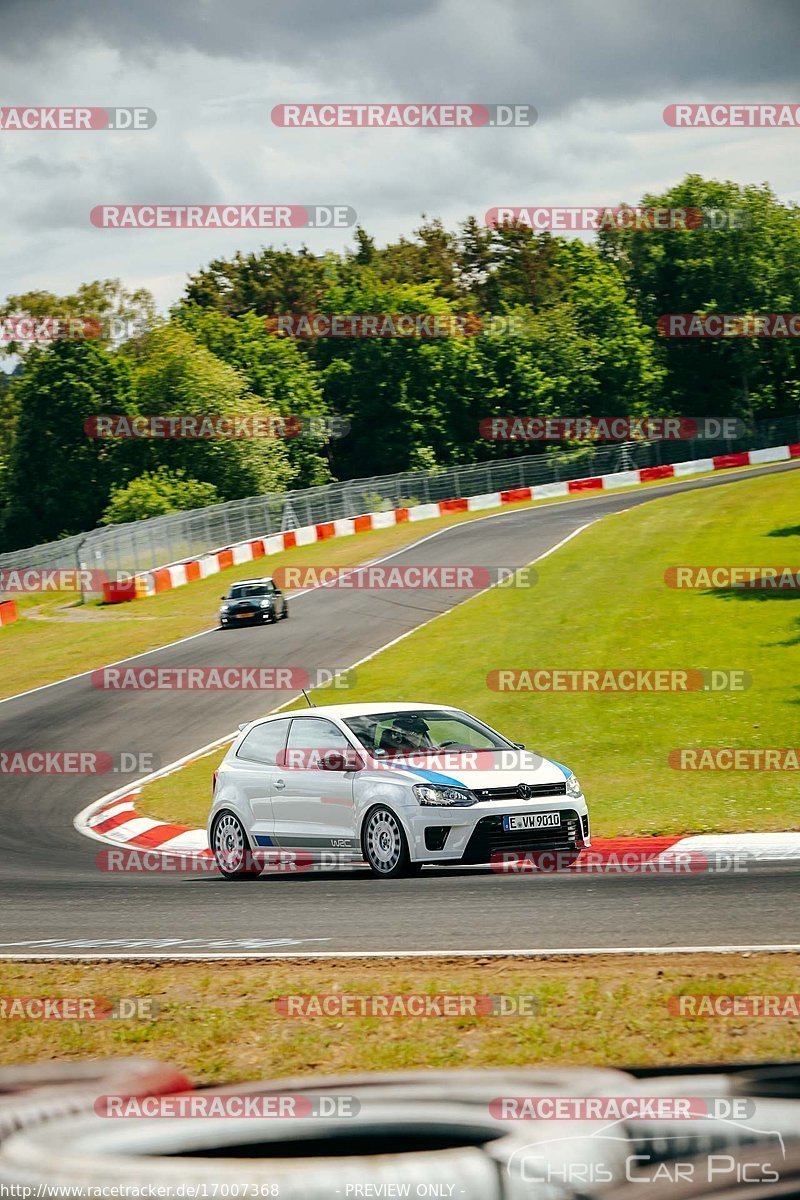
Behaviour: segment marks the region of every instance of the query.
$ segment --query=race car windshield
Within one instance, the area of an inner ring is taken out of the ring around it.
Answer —
[[[368,752],[377,757],[390,754],[432,753],[444,750],[452,752],[477,750],[492,751],[508,750],[513,745],[480,722],[464,714],[456,714],[441,710],[416,710],[368,714],[345,719],[344,723]]]
[[[257,585],[245,585],[231,588],[229,595],[229,599],[238,599],[260,597],[271,594],[272,590],[270,586],[265,584]]]

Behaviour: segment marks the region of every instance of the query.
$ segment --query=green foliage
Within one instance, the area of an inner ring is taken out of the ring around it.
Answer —
[[[156,471],[145,473],[124,486],[112,488],[110,500],[101,519],[101,524],[119,524],[161,515],[209,506],[220,501],[215,486],[186,477],[185,472],[181,470],[171,472],[162,467]]]
[[[661,315],[673,313],[767,313],[800,311],[800,207],[781,204],[768,186],[706,180],[695,174],[661,194],[642,197],[642,208],[650,205],[715,212],[714,227],[665,232],[660,235],[643,231],[605,231],[598,236],[602,255],[616,266],[643,320],[653,329]],[[666,372],[663,393],[666,407],[680,414],[737,415],[747,420],[797,412],[800,391],[800,354],[796,339],[664,339],[657,349]]]
[[[8,464],[7,490],[8,502],[3,517],[3,542],[11,549],[90,529],[97,523],[112,485],[129,478],[133,466],[130,446],[88,437],[83,424],[88,418],[107,411],[130,414],[134,411],[130,372],[126,363],[110,355],[96,342],[61,342],[46,351],[31,350],[24,373],[12,390],[18,410]]]
[[[131,366],[136,407],[140,413],[153,416],[189,414],[200,416],[267,414],[275,411],[247,389],[249,384],[243,373],[225,363],[180,325],[171,323],[122,348],[120,354]],[[239,438],[202,440],[150,439],[135,443],[139,473],[164,466],[170,470],[184,469],[188,476],[214,485],[223,501],[287,488],[292,475],[283,441],[273,438]]]

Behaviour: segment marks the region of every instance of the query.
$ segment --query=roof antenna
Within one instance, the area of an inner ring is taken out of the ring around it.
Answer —
[[[309,707],[314,708],[315,706],[304,689],[300,688],[306,700]]]

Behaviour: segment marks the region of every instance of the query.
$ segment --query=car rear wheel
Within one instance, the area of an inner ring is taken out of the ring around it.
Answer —
[[[395,878],[419,873],[423,864],[411,861],[406,837],[403,828],[395,814],[385,807],[379,807],[372,810],[367,816],[362,833],[362,847],[365,858],[374,874],[381,878]]]
[[[226,879],[233,880],[259,877],[262,869],[255,861],[246,832],[240,820],[231,812],[223,812],[216,819],[212,828],[211,847],[219,870]]]

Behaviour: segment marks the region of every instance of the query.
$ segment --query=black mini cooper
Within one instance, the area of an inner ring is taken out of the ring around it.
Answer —
[[[271,578],[247,580],[232,584],[227,595],[221,598],[223,602],[219,611],[220,626],[223,628],[250,623],[274,623],[279,619],[286,619],[289,615],[288,603],[283,594]]]

